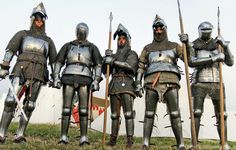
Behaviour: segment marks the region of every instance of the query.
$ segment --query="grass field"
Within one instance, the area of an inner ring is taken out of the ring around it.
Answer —
[[[126,142],[126,136],[119,136],[117,146],[112,148],[105,146],[103,147],[101,143],[102,134],[99,132],[93,130],[89,130],[89,135],[90,145],[83,148],[79,147],[79,128],[75,127],[71,127],[69,130],[69,144],[65,145],[61,145],[57,144],[59,140],[60,134],[60,125],[55,125],[43,124],[39,125],[33,124],[29,124],[26,134],[27,143],[19,144],[13,143],[13,137],[16,130],[18,124],[12,123],[10,126],[7,136],[6,142],[4,144],[0,144],[0,150],[55,150],[59,149],[72,150],[80,149],[87,150],[107,150],[112,149],[121,150],[125,150]],[[150,150],[168,150],[175,149],[175,147],[170,147],[175,144],[175,138],[152,138],[151,141],[152,144]],[[218,141],[214,140],[202,140],[200,144],[200,149],[209,150],[215,150],[219,149]],[[137,150],[141,148],[142,138],[138,137],[134,137],[135,143],[133,149]],[[228,142],[232,150],[236,150],[236,142]],[[189,139],[185,139],[185,143],[188,149],[191,145]],[[107,135],[106,140],[109,140],[109,135]]]

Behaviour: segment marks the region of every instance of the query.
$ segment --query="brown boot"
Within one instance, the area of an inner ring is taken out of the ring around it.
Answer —
[[[116,144],[117,136],[110,135],[110,139],[108,143],[106,144],[109,146],[115,146]]]
[[[126,147],[128,148],[132,148],[133,146],[133,136],[127,136],[127,143]]]

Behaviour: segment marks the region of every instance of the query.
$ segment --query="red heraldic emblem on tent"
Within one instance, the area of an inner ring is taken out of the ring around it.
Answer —
[[[90,124],[99,116],[105,111],[105,99],[100,98],[96,97],[92,97],[92,104],[89,106],[91,111],[89,113],[89,120]],[[73,118],[71,122],[76,124],[79,128],[79,120],[78,103],[78,97],[76,96],[74,96],[74,102],[72,112],[72,116]],[[108,106],[109,108],[109,104],[108,102]]]

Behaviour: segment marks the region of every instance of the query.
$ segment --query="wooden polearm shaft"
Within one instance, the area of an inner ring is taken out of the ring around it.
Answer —
[[[190,85],[189,75],[188,64],[187,53],[186,48],[186,44],[184,43],[182,43],[183,52],[184,56],[185,71],[186,77],[187,89],[188,93],[189,107],[191,122],[191,134],[192,142],[194,150],[197,149],[197,142],[195,126],[194,115],[193,110],[193,106],[192,95]],[[177,0],[178,5],[179,17],[180,26],[181,34],[185,33],[184,32],[183,22],[180,6],[179,0]]]
[[[223,86],[223,82],[222,67],[222,62],[219,62],[219,71],[220,87],[220,122],[221,134],[220,132],[221,138],[221,149],[224,150],[225,140],[225,130],[224,125],[225,127],[224,118],[224,99]],[[220,8],[218,7],[217,13],[218,29],[218,36],[221,36],[220,25]],[[223,52],[223,49],[221,45],[219,43],[218,45],[220,52]]]
[[[106,132],[107,116],[107,109],[108,93],[109,78],[110,72],[110,66],[111,65],[107,64],[106,77],[106,84],[105,99],[105,105],[104,116],[103,131],[102,141],[102,145],[105,145]],[[110,51],[111,47],[112,31],[112,21],[113,19],[112,12],[110,12],[109,20],[110,20],[109,36],[108,44],[108,48]]]

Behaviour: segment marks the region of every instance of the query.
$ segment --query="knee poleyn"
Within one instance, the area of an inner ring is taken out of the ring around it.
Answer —
[[[15,105],[15,101],[13,97],[7,97],[7,99],[5,101],[5,106],[10,107],[14,107]]]
[[[88,109],[84,108],[81,108],[79,111],[79,115],[82,116],[88,116]]]
[[[155,114],[153,111],[145,111],[145,118],[153,118]]]
[[[111,115],[111,119],[114,120],[120,119],[119,118],[119,117],[117,113],[112,113]]]
[[[133,119],[133,115],[132,111],[129,111],[124,114],[126,120],[127,119]]]
[[[194,117],[198,117],[198,118],[202,116],[202,112],[203,113],[201,109],[197,109],[195,110],[194,111]]]
[[[179,111],[174,111],[170,112],[170,115],[171,119],[175,119],[180,117],[180,111],[178,110]]]
[[[71,114],[71,109],[69,108],[63,108],[62,113],[63,116],[70,116]]]
[[[29,101],[26,107],[28,111],[32,112],[35,108],[35,102],[33,102]]]

